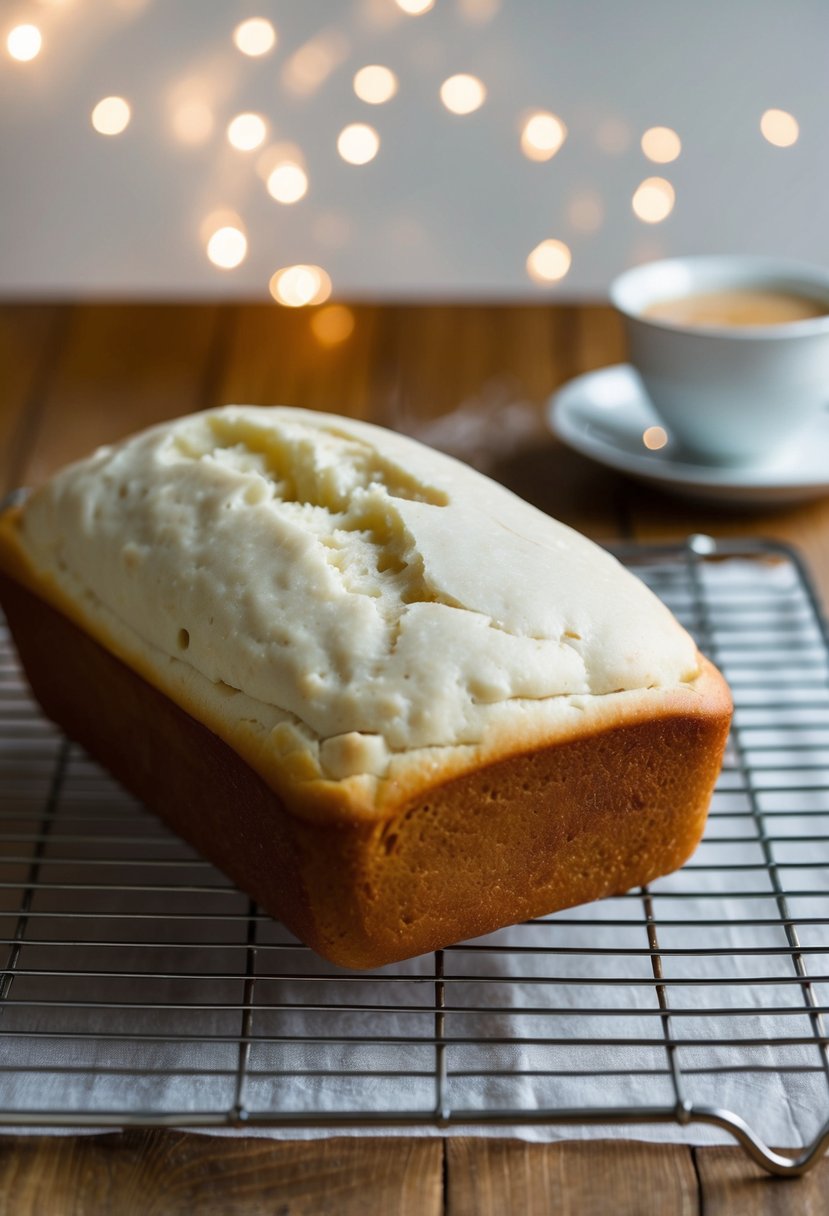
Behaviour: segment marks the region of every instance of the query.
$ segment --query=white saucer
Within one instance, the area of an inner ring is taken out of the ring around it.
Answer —
[[[816,419],[801,437],[797,449],[763,465],[731,467],[694,463],[677,455],[670,441],[661,450],[648,450],[643,441],[643,432],[660,423],[633,367],[621,363],[575,378],[551,397],[548,407],[548,419],[553,432],[571,448],[602,464],[684,497],[747,505],[781,505],[829,495],[829,411]]]

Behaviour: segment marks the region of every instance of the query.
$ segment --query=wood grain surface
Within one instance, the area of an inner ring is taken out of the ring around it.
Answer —
[[[544,431],[542,410],[550,393],[568,377],[624,358],[620,326],[605,306],[354,305],[352,334],[341,343],[325,347],[314,335],[312,310],[288,310],[266,305],[0,305],[0,490],[40,482],[63,463],[140,427],[199,408],[230,402],[298,404],[340,412],[414,431],[460,407],[484,413],[516,403],[536,414],[537,431],[522,451],[498,450],[492,472],[526,498],[595,538],[677,539],[701,530],[716,536],[764,536],[793,542],[804,554],[826,603],[829,599],[829,509],[826,500],[783,510],[740,513],[689,504],[640,487],[565,450]],[[620,1141],[539,1144],[488,1138],[347,1138],[294,1142],[214,1137],[154,1129],[99,1136],[0,1136],[0,1215],[93,1216],[165,1213],[287,1214],[504,1216],[542,1213],[624,1215],[821,1213],[829,1211],[829,1160],[800,1181],[768,1179],[738,1148],[695,1149]]]
[[[508,1140],[456,1139],[447,1143],[447,1207],[452,1216],[498,1216],[505,1212],[519,1212],[528,1216],[548,1216],[552,1211],[563,1216],[659,1216],[698,1216],[700,1209],[697,1182],[691,1150],[685,1147],[613,1141],[573,1142],[549,1145]]]
[[[443,1209],[442,1180],[442,1141],[410,1138],[372,1139],[333,1138],[328,1140],[277,1143],[264,1139],[224,1139],[172,1131],[147,1130],[82,1138],[46,1137],[0,1138],[0,1211],[18,1216],[189,1216],[213,1212],[228,1216],[364,1216],[373,1211],[403,1216],[439,1216]]]

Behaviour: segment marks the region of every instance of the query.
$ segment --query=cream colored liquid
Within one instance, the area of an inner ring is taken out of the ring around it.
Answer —
[[[784,291],[756,289],[734,289],[734,290],[700,293],[656,302],[643,311],[642,316],[682,326],[727,327],[779,325],[829,315],[829,307],[813,299]]]

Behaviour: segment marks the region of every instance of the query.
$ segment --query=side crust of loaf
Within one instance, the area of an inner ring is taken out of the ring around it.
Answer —
[[[648,882],[682,865],[700,840],[730,721],[731,701],[722,676],[705,660],[693,687],[665,700],[658,714],[596,717],[582,735],[512,753],[380,807],[374,815],[314,819],[288,808],[278,792],[232,747],[17,578],[0,576],[0,595],[30,683],[45,712],[176,830],[313,949],[337,965],[359,968],[375,967]]]

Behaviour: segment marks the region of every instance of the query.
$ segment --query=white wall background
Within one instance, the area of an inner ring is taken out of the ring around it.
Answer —
[[[313,262],[327,269],[339,297],[553,297],[601,293],[612,275],[632,262],[673,252],[753,251],[778,253],[829,265],[829,0],[440,0],[423,16],[407,16],[390,0],[0,0],[0,42],[17,22],[33,21],[43,30],[43,51],[29,63],[17,63],[0,49],[0,292],[8,295],[229,296],[266,297],[269,275],[285,264]],[[272,201],[255,169],[256,154],[236,153],[224,137],[228,119],[243,109],[267,115],[273,140],[292,140],[303,149],[311,185],[306,199],[290,207]],[[249,237],[249,256],[236,270],[222,272],[207,261],[201,228],[207,214],[224,206],[239,212]],[[565,122],[569,136],[558,154],[545,164],[528,161],[519,148],[521,117],[531,108],[550,109]],[[560,283],[540,287],[526,274],[526,255],[546,237],[561,239],[572,249],[572,267]],[[647,225],[634,216],[630,200],[639,182],[657,173],[676,188],[676,207],[662,224]],[[475,73],[489,90],[485,106],[465,118],[448,113],[439,101],[439,84],[456,71]],[[375,124],[382,141],[377,159],[361,168],[344,163],[335,150],[338,131],[353,120]],[[354,96],[353,72],[368,63],[386,64],[399,75],[399,94],[384,106],[369,106]],[[236,23],[252,15],[269,16],[278,30],[278,46],[262,60],[243,57],[230,40]],[[200,145],[182,144],[172,129],[175,106],[193,91],[211,109],[215,129]],[[89,122],[91,107],[107,94],[122,94],[132,105],[132,122],[117,138],[98,135]],[[638,144],[643,130],[654,125],[672,126],[682,138],[682,155],[670,165],[650,165]],[[317,88],[297,93],[295,52],[319,38],[332,63]],[[790,148],[773,147],[760,135],[759,118],[769,106],[788,110],[800,123],[800,139]]]

